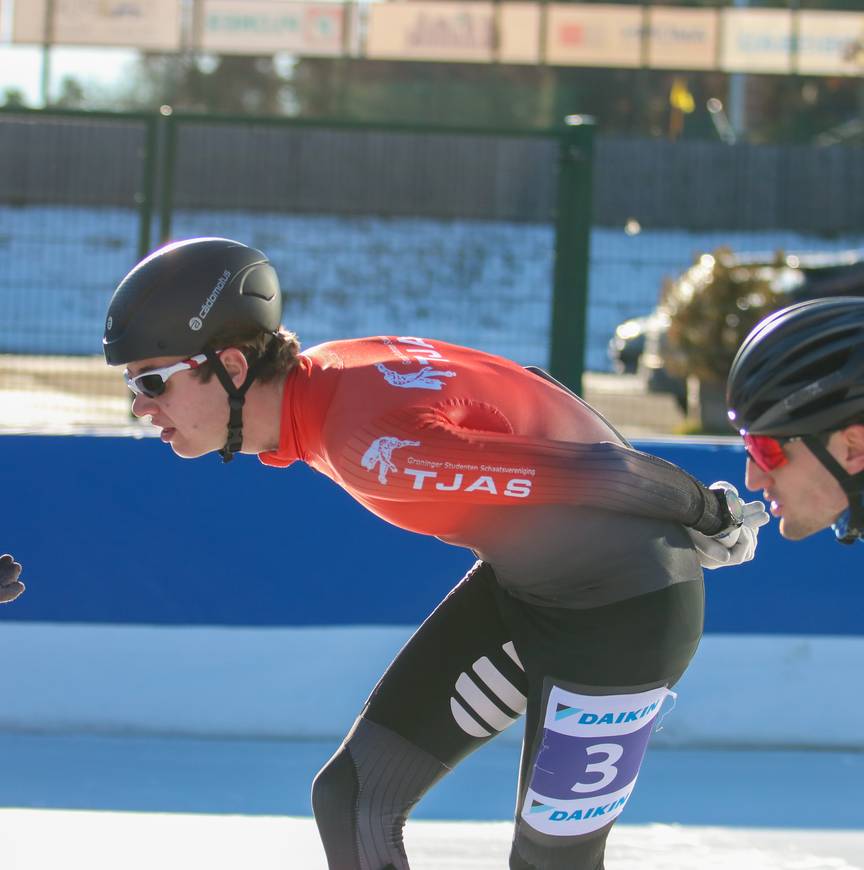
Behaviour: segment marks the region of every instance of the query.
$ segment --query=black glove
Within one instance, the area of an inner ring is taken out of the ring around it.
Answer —
[[[5,554],[0,557],[0,603],[7,603],[13,601],[24,591],[25,587],[18,579],[22,570],[22,566],[14,560],[10,554]]]

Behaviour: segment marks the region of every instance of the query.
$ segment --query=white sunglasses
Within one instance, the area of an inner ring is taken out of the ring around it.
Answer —
[[[182,371],[196,369],[207,361],[207,355],[199,354],[171,365],[146,371],[134,376],[130,375],[128,369],[124,373],[124,379],[129,389],[136,395],[143,395],[150,398],[154,398],[164,394],[166,387],[166,383],[170,377]],[[217,356],[223,351],[216,351]]]

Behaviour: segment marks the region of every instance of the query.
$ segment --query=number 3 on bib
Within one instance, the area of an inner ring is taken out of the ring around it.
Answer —
[[[554,685],[549,692],[545,715],[543,736],[537,745],[530,782],[521,811],[521,819],[536,830],[552,835],[571,836],[590,833],[608,824],[621,813],[633,790],[654,724],[666,697],[674,694],[664,687],[634,693],[607,695],[589,695],[572,692]]]
[[[588,793],[597,791],[613,781],[617,774],[617,768],[613,765],[624,755],[624,747],[615,743],[605,743],[586,747],[585,752],[589,757],[603,753],[606,757],[604,761],[586,764],[586,773],[601,773],[603,777],[599,781],[588,784],[578,782],[572,786],[571,791],[579,793]]]

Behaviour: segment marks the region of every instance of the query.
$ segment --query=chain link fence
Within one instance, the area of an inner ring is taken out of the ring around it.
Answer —
[[[70,425],[94,425],[128,419],[128,401],[124,391],[94,363],[100,350],[98,329],[112,281],[149,248],[154,192],[155,119],[149,116],[96,113],[21,111],[0,113],[0,250],[0,419],[4,428],[64,428]]]
[[[526,363],[547,364],[550,333],[558,141],[552,136],[478,135],[473,133],[293,126],[247,122],[232,124],[202,119],[179,119],[171,139],[173,173],[164,201],[162,236],[176,238],[215,234],[234,237],[265,250],[277,269],[284,293],[284,321],[307,346],[330,339],[382,334],[427,335],[525,359]]]
[[[553,342],[552,306],[559,194],[559,167],[565,147],[591,138],[591,129],[530,133],[313,124],[293,121],[164,116],[159,118],[61,113],[0,113],[0,155],[22,175],[0,187],[0,232],[12,255],[0,278],[0,412],[5,426],[55,427],[59,409],[71,425],[96,425],[129,418],[118,374],[109,372],[99,360],[104,311],[114,287],[133,264],[160,241],[208,234],[232,237],[263,249],[273,259],[283,286],[286,325],[298,332],[306,346],[332,338],[388,333],[426,334],[545,365]],[[563,374],[579,381],[582,355],[576,351]],[[580,176],[590,180],[590,160]]]
[[[163,240],[203,235],[229,236],[263,249],[272,259],[283,283],[286,325],[298,332],[306,346],[333,338],[410,332],[479,347],[530,364],[550,366],[631,435],[673,432],[685,422],[679,395],[649,390],[644,369],[617,375],[607,346],[619,323],[653,310],[664,279],[678,276],[699,254],[725,245],[739,252],[855,249],[862,246],[864,165],[858,149],[743,146],[598,137],[592,156],[590,128],[536,132],[447,130],[256,119],[0,111],[0,242],[5,254],[0,267],[0,418],[5,428],[52,428],[128,424],[128,402],[118,374],[106,368],[99,354],[104,312],[115,285],[138,259]]]
[[[603,375],[594,380],[593,402],[599,407],[618,407],[621,395],[630,392],[633,403],[626,413],[636,427],[661,432],[687,432],[693,421],[685,419],[686,383],[667,374],[661,355],[666,330],[661,316],[644,319],[654,311],[665,281],[679,277],[700,255],[726,247],[745,259],[771,261],[778,253],[804,255],[849,252],[852,257],[864,256],[864,164],[861,147],[764,146],[598,137],[594,170],[594,202],[591,237],[588,332],[595,340],[589,344],[585,368],[602,373],[613,365],[606,344],[618,326],[631,318],[640,318],[622,331],[635,373],[623,377]]]

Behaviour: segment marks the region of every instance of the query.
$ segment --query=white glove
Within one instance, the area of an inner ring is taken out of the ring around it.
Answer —
[[[744,504],[742,525],[724,534],[712,538],[692,529],[688,529],[693,544],[697,551],[701,566],[707,569],[712,569],[741,564],[750,560],[754,557],[757,544],[758,529],[769,521],[770,517],[763,502],[756,500]],[[738,491],[732,484],[725,481],[717,481],[712,487],[732,490],[736,496]]]

